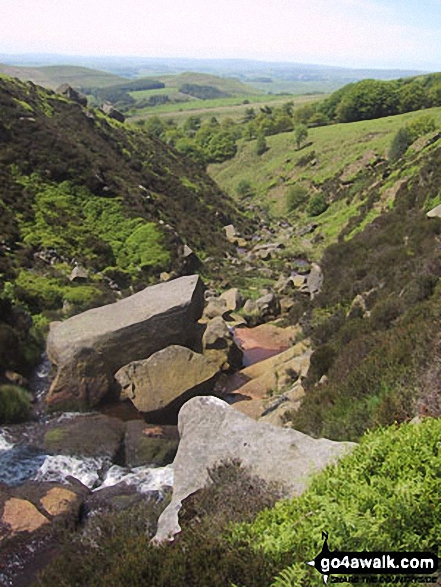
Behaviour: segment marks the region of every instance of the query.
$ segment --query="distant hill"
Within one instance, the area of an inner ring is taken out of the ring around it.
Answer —
[[[192,72],[186,72],[175,75],[158,76],[158,79],[164,83],[166,87],[175,88],[180,88],[185,85],[189,84],[203,86],[211,86],[222,92],[228,93],[230,95],[250,95],[259,94],[260,92],[241,82],[235,79],[202,73]]]
[[[15,77],[23,81],[29,81],[50,89],[55,89],[64,83],[68,83],[74,87],[79,88],[88,87],[103,88],[125,82],[124,78],[114,74],[83,67],[67,65],[59,66],[28,67],[0,64],[0,73]]]

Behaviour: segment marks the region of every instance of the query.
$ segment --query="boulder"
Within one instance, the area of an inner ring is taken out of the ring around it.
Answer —
[[[69,280],[72,282],[84,282],[88,280],[89,276],[88,271],[83,267],[79,265],[76,265],[69,276]]]
[[[301,288],[301,291],[304,291],[310,294],[312,300],[316,295],[320,293],[323,283],[323,274],[320,266],[315,263],[312,263],[311,270],[307,277],[306,282]]]
[[[426,216],[429,218],[441,218],[441,204],[439,205],[427,212]]]
[[[208,322],[202,339],[203,351],[206,357],[217,364],[221,370],[228,370],[231,368],[240,368],[242,364],[243,353],[234,341],[234,337],[227,324],[222,317],[216,317]]]
[[[44,447],[47,454],[68,455],[76,455],[88,457],[96,457],[101,456],[108,457],[113,460],[118,454],[123,441],[125,430],[125,424],[118,419],[100,414],[86,414],[59,421],[55,420],[49,424],[44,437]]]
[[[174,486],[172,501],[159,518],[155,541],[160,542],[171,538],[180,531],[178,516],[182,501],[189,495],[210,483],[209,469],[223,461],[237,459],[253,474],[267,481],[279,483],[287,496],[300,495],[307,487],[311,480],[311,476],[350,451],[356,445],[346,442],[337,442],[325,439],[314,439],[292,429],[280,428],[261,422],[257,422],[238,412],[221,400],[213,397],[199,397],[188,401],[181,409],[179,415],[179,431],[181,439],[174,463]]]
[[[60,85],[55,92],[79,104],[84,107],[87,106],[87,98],[85,95],[74,89],[67,83],[63,83],[65,84]]]
[[[278,297],[273,293],[267,293],[255,301],[256,306],[259,314],[262,319],[268,316],[277,316],[280,312],[280,303]]]
[[[179,440],[179,434],[176,426],[163,426],[147,424],[139,420],[128,421],[127,425],[124,445],[125,447],[125,465],[132,468],[146,465],[165,466],[173,462],[178,448]]]
[[[224,229],[227,240],[232,243],[236,243],[240,235],[237,232],[234,226],[234,225],[231,224],[223,227]]]
[[[237,288],[232,288],[220,294],[220,299],[224,300],[227,306],[228,310],[235,312],[241,308],[243,303],[243,299],[242,296]]]
[[[132,362],[119,370],[115,376],[122,389],[121,399],[130,399],[138,410],[142,412],[156,412],[160,410],[164,411],[168,408],[169,413],[173,414],[186,400],[195,395],[209,393],[213,388],[218,371],[218,367],[202,355],[194,352],[188,348],[176,345],[172,345],[154,354],[145,360]]]
[[[125,119],[125,118],[124,114],[117,109],[111,104],[107,102],[103,105],[102,109],[105,114],[110,118],[122,123],[124,123]]]
[[[61,516],[78,518],[79,512],[82,501],[81,497],[76,493],[68,489],[60,487],[53,487],[44,495],[40,501],[40,503],[44,510],[52,517]]]
[[[22,532],[34,532],[49,523],[49,520],[42,514],[38,510],[32,503],[27,500],[12,497],[5,502],[2,515],[1,522],[9,527],[10,530],[13,535]]]
[[[48,358],[57,366],[57,373],[47,397],[48,404],[59,409],[68,407],[74,409],[95,406],[112,389],[114,373],[128,363],[145,358],[166,347],[175,344],[186,346],[195,346],[200,336],[197,321],[202,315],[204,303],[202,282],[196,274],[152,286],[118,302],[84,312],[65,321],[51,325],[47,343]]]
[[[211,297],[208,299],[208,303],[203,313],[203,318],[206,320],[210,320],[216,317],[227,317],[230,311],[225,300],[221,298],[215,297]]]

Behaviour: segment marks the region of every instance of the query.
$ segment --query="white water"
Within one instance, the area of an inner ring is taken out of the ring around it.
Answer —
[[[66,477],[72,476],[91,489],[95,490],[116,485],[121,482],[136,486],[137,491],[144,493],[151,491],[161,491],[164,487],[173,485],[173,470],[172,465],[155,468],[144,466],[132,469],[111,465],[110,459],[103,457],[78,457],[61,455],[49,456],[28,447],[15,446],[8,440],[4,432],[0,430],[0,481],[10,485],[17,485],[28,480],[45,481],[67,483]]]

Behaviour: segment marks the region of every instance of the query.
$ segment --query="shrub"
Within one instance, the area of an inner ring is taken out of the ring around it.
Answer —
[[[327,204],[325,195],[322,192],[317,194],[313,195],[309,202],[307,209],[308,215],[313,216],[317,216],[323,213],[328,208],[328,204]]]
[[[252,524],[236,526],[233,531],[233,537],[242,543],[247,542],[256,552],[261,549],[274,560],[281,561],[283,556],[291,558],[290,566],[281,571],[273,585],[284,587],[318,586],[323,584],[322,575],[305,564],[321,551],[322,543],[321,530],[327,530],[330,550],[351,551],[431,551],[439,556],[439,536],[441,532],[441,518],[437,502],[440,488],[441,466],[439,439],[441,434],[441,420],[427,418],[419,425],[409,424],[382,429],[366,435],[353,453],[315,477],[309,489],[301,497],[278,503],[273,509],[262,512]],[[392,576],[389,584],[394,583]]]
[[[226,540],[227,524],[232,521],[251,521],[260,510],[273,505],[280,496],[278,490],[244,471],[237,462],[223,464],[209,472],[212,482],[210,486],[195,493],[184,502],[180,515],[181,532],[171,544],[156,546],[149,544],[155,529],[153,514],[158,512],[158,506],[154,507],[144,504],[127,513],[107,515],[101,519],[91,519],[93,532],[87,530],[73,540],[69,535],[59,556],[45,569],[37,583],[37,587],[79,587],[85,585],[92,587],[222,587],[233,585],[249,585],[255,587],[268,587],[277,569],[267,556],[260,552],[256,552],[247,545],[233,544]]]
[[[236,187],[236,192],[238,196],[243,197],[243,198],[252,196],[254,193],[254,191],[249,181],[245,180],[240,180]]]
[[[26,420],[29,416],[30,412],[31,396],[27,391],[20,387],[13,385],[2,385],[0,388],[0,423],[3,424],[16,423]]]
[[[289,188],[286,198],[286,205],[288,212],[291,212],[298,208],[307,200],[308,196],[308,190],[304,186],[298,185],[294,185]]]

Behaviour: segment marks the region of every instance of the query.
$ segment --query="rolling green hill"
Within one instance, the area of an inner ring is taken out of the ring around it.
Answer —
[[[50,89],[55,89],[65,82],[77,88],[90,87],[102,88],[115,85],[124,81],[124,78],[110,73],[78,66],[56,66],[28,67],[12,66],[0,64],[0,73],[15,77],[23,81],[29,81]]]

